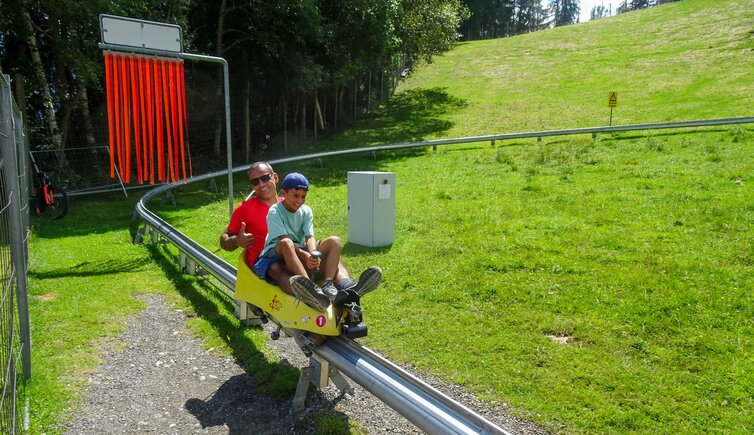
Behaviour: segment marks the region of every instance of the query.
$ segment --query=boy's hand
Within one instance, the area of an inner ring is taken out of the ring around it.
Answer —
[[[236,241],[237,246],[246,249],[252,246],[254,239],[253,234],[246,232],[246,223],[242,222],[239,232],[236,236],[235,242]]]
[[[321,261],[319,257],[315,257],[308,253],[308,256],[306,261],[306,265],[308,269],[318,269],[320,266]]]

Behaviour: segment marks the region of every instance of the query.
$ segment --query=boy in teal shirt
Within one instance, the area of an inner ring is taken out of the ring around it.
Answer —
[[[273,261],[283,261],[294,276],[290,279],[291,289],[295,296],[310,306],[320,311],[325,311],[338,292],[333,282],[337,272],[342,247],[338,237],[330,236],[317,243],[314,237],[313,216],[311,208],[304,204],[309,190],[308,180],[301,173],[290,173],[283,180],[281,194],[284,200],[270,207],[267,217],[268,233],[264,247],[260,255],[261,263]],[[375,288],[381,280],[381,270],[376,267],[371,267],[362,274],[359,281],[366,285],[362,286],[359,296]],[[308,278],[307,269],[312,270],[322,269],[323,278],[322,288]],[[323,268],[319,257],[312,255],[315,251],[321,251],[325,258]],[[254,271],[259,275],[257,268],[255,263]]]

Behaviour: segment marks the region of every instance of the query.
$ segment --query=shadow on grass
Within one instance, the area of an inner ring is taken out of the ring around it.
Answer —
[[[120,231],[129,227],[137,198],[131,197],[126,198],[114,195],[100,195],[93,197],[69,197],[69,207],[68,214],[60,220],[48,221],[41,220],[35,216],[30,216],[30,225],[35,237],[50,239],[65,237],[73,237],[86,236],[94,234],[103,234],[115,231]]]
[[[382,255],[390,252],[392,248],[392,244],[386,246],[376,247],[369,247],[355,244],[348,242],[344,245],[342,252],[345,256],[354,257],[365,255]]]
[[[38,279],[50,279],[70,277],[79,277],[98,276],[131,272],[142,270],[144,265],[151,263],[151,259],[147,258],[140,259],[106,260],[92,262],[88,261],[78,264],[72,267],[61,269],[55,269],[44,272],[39,272],[29,271],[29,276]]]
[[[209,282],[200,280],[184,275],[178,264],[178,257],[165,249],[152,245],[147,245],[153,260],[162,268],[166,276],[173,284],[177,290],[192,306],[197,315],[208,322],[230,349],[237,362],[254,380],[258,390],[279,399],[289,398],[295,390],[299,373],[298,369],[284,363],[270,363],[266,358],[264,353],[244,332],[244,327],[233,317],[234,303]],[[218,303],[211,300],[209,294],[217,294]]]
[[[423,140],[430,135],[436,135],[448,130],[453,126],[452,122],[441,118],[445,114],[467,106],[467,102],[463,99],[449,95],[446,88],[435,87],[428,89],[412,89],[398,94],[389,100],[375,116],[361,121],[347,131],[332,137],[326,143],[325,148],[357,147],[367,144],[388,144],[419,141]]]

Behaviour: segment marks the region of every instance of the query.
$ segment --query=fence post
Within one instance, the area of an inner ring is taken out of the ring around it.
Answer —
[[[31,347],[27,291],[27,272],[28,258],[26,246],[27,229],[24,224],[27,220],[23,218],[21,204],[28,198],[22,198],[19,165],[19,161],[25,161],[23,145],[18,147],[16,143],[16,128],[22,128],[21,121],[14,116],[12,95],[9,88],[10,80],[8,75],[3,75],[0,81],[0,110],[3,114],[2,119],[2,135],[0,135],[4,167],[4,183],[8,187],[9,197],[9,213],[11,258],[16,282],[16,296],[19,321],[23,378],[27,382],[31,376]]]

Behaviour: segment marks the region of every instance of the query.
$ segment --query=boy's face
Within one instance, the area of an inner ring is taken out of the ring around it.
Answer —
[[[283,202],[283,206],[290,212],[295,213],[305,202],[308,191],[303,189],[288,189],[290,190],[282,189],[281,193],[284,199]]]

